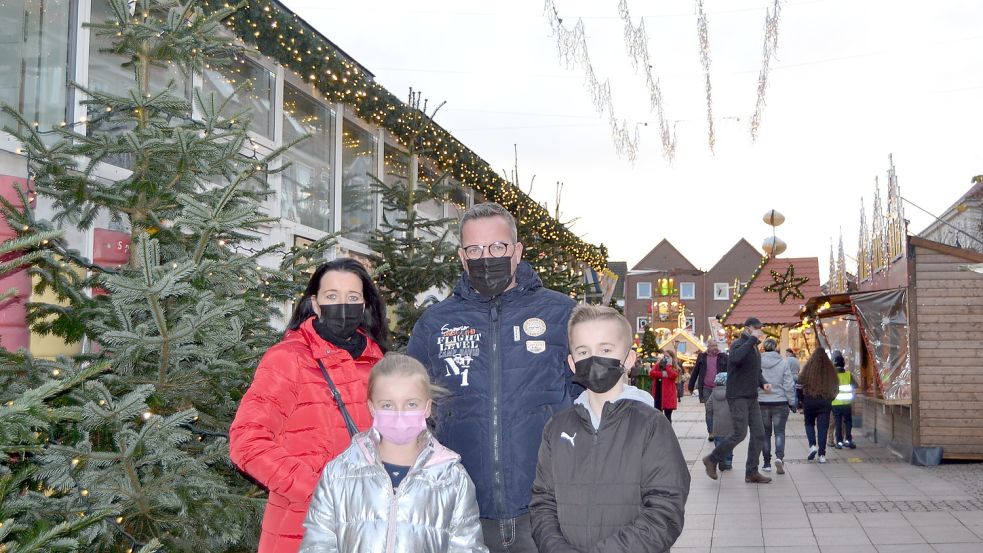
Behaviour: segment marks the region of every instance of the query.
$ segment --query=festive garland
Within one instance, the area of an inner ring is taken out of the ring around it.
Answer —
[[[739,302],[742,297],[751,286],[763,269],[770,258],[766,255],[761,260],[743,289],[737,290],[731,303],[720,318],[721,321],[726,321],[730,314]]]
[[[409,106],[373,80],[359,65],[306,22],[274,0],[245,1],[225,23],[236,36],[300,76],[319,90],[327,101],[347,104],[361,119],[384,128],[405,147],[422,125],[423,131],[416,139],[418,150],[432,152],[431,156],[440,168],[465,185],[483,194],[488,200],[499,203],[516,215],[520,236],[544,242],[557,255],[583,262],[597,270],[606,268],[607,250],[603,245],[595,246],[582,240],[557,220],[540,204],[496,173],[489,164],[420,111]],[[205,9],[216,9],[233,5],[222,0],[200,0]]]

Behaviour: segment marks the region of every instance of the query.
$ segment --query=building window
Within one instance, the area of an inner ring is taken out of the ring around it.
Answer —
[[[37,122],[42,131],[66,121],[66,90],[71,0],[8,0],[0,3],[0,47],[4,48],[0,60],[0,102],[8,105],[20,112],[29,123]],[[16,123],[8,116],[0,114],[0,128],[7,126],[16,128]],[[58,139],[56,135],[48,135],[52,141]]]
[[[334,170],[334,136],[335,114],[330,108],[292,86],[285,84],[283,108],[283,143],[289,143],[305,135],[309,136],[283,153],[283,160],[291,164],[283,171],[283,183],[281,199],[281,217],[326,232],[333,232]]]
[[[636,299],[652,299],[652,284],[649,282],[637,282],[636,285]]]
[[[724,282],[723,283],[717,282],[719,283],[714,283],[714,300],[730,300],[730,287],[728,283]]]
[[[685,319],[686,326],[686,330],[690,331],[691,332],[695,331],[695,316],[687,316]]]
[[[649,317],[637,317],[636,322],[636,332],[644,332],[646,327],[649,326]]]
[[[231,65],[217,69],[207,69],[204,73],[203,97],[206,103],[210,94],[215,94],[216,107],[223,101],[231,97],[222,115],[229,118],[244,111],[251,120],[249,130],[272,141],[273,133],[273,112],[272,108],[275,86],[275,75],[257,63],[244,57],[238,57]]]
[[[364,243],[375,226],[376,214],[376,195],[373,190],[373,185],[377,162],[377,140],[375,135],[346,119],[343,124],[342,165],[342,229],[348,238]]]
[[[692,300],[696,298],[696,290],[695,283],[691,282],[680,282],[679,286],[679,290],[680,294],[679,296],[681,300]]]

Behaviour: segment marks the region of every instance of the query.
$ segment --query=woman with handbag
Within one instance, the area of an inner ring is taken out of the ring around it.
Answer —
[[[311,277],[303,297],[298,303],[283,339],[268,350],[259,363],[252,383],[242,400],[230,430],[230,458],[238,468],[269,490],[269,497],[263,520],[258,553],[296,553],[304,534],[303,522],[323,467],[348,447],[354,434],[369,428],[373,422],[366,402],[370,370],[384,355],[388,340],[384,302],[364,267],[353,259],[341,258],[320,266]]]

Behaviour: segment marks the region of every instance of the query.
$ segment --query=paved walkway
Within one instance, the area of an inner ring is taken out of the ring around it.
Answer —
[[[673,416],[673,424],[693,476],[687,505],[684,531],[672,549],[672,553],[814,553],[983,553],[983,497],[974,497],[957,484],[937,477],[937,471],[904,463],[885,449],[863,441],[862,431],[854,434],[859,446],[856,450],[828,448],[826,465],[804,461],[808,448],[801,414],[791,416],[787,425],[786,474],[765,473],[773,478],[772,484],[746,484],[743,477],[747,440],[735,450],[734,470],[722,473],[718,481],[709,480],[699,459],[713,449],[707,439],[703,407],[695,398],[687,396]]]

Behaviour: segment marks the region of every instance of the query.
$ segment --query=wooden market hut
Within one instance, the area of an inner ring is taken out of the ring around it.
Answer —
[[[843,350],[851,371],[860,385],[853,409],[862,416],[864,437],[888,446],[914,463],[927,464],[945,460],[983,460],[983,275],[979,271],[983,253],[908,236],[905,251],[858,284],[858,292],[810,297],[801,315],[814,323],[825,348]]]

